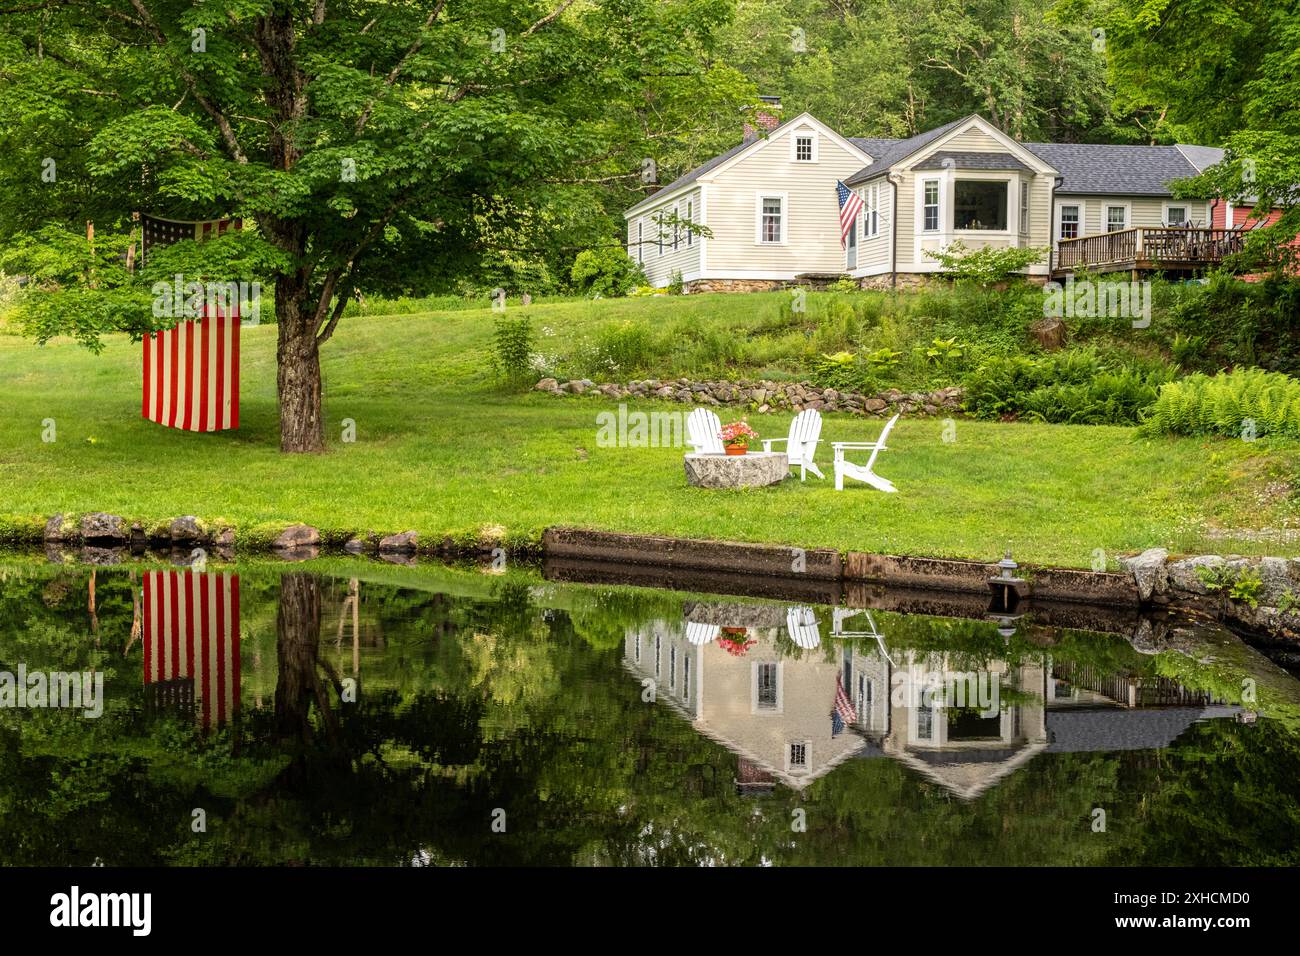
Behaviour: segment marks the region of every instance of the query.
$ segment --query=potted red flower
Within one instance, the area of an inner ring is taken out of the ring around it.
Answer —
[[[750,444],[758,440],[758,435],[745,421],[741,420],[724,425],[719,433],[727,455],[743,455],[747,453]]]
[[[741,627],[723,627],[720,635],[717,639],[717,644],[733,656],[742,657],[750,647],[758,642],[747,638],[748,629]]]

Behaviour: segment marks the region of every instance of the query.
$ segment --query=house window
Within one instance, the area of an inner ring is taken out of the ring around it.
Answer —
[[[859,675],[858,679],[857,696],[857,710],[860,719],[865,719],[866,710],[865,705],[867,700],[866,691],[866,681],[864,675]]]
[[[923,231],[938,231],[940,227],[939,192],[939,180],[924,180],[923,185]]]
[[[795,159],[799,162],[813,162],[815,157],[814,150],[814,138],[810,135],[800,135],[795,138]]]
[[[661,673],[661,661],[662,637],[656,634],[655,641],[654,672],[656,677],[659,677]]]
[[[1106,207],[1107,225],[1107,232],[1114,232],[1123,230],[1127,228],[1128,210],[1127,206],[1115,206],[1111,205]]]
[[[638,263],[644,263],[644,249],[643,244],[644,222],[638,220],[637,227],[637,259]]]
[[[1062,205],[1060,209],[1060,239],[1074,239],[1079,237],[1080,206],[1075,205]]]
[[[1030,231],[1030,184],[1026,182],[1021,182],[1020,187],[1019,233],[1022,235],[1028,235]]]
[[[866,204],[864,208],[863,225],[863,232],[864,238],[870,238],[879,234],[879,215],[880,193],[881,187],[877,184],[868,187],[865,193]]]
[[[690,693],[691,661],[688,656],[683,658],[683,678],[682,695],[683,699],[689,699]]]
[[[663,227],[662,214],[657,214],[655,218],[656,226],[658,253],[661,258],[664,253],[664,231]]]
[[[852,663],[852,652],[846,649],[843,653],[842,668],[842,686],[847,690],[852,687],[853,668]]]
[[[1168,226],[1175,227],[1182,227],[1187,225],[1188,221],[1188,216],[1187,207],[1183,206],[1168,206],[1166,212],[1166,222]]]
[[[779,244],[784,242],[785,218],[785,198],[781,196],[761,196],[760,201],[760,216],[758,242],[768,244]]]
[[[634,652],[634,659],[636,663],[639,663],[641,659],[642,643],[642,639],[640,634],[638,634],[635,639]]]
[[[689,202],[686,205],[686,210],[685,219],[687,223],[693,224],[693,203]],[[693,231],[687,228],[686,235],[686,243],[688,247],[693,246]]]
[[[757,667],[757,706],[761,709],[776,709],[778,700],[778,675],[776,663],[759,663]]]
[[[680,226],[680,216],[678,207],[674,207],[673,214],[673,230],[672,247],[675,252],[679,246]]]
[[[933,739],[933,708],[925,703],[923,703],[917,707],[917,739],[929,741]]]
[[[806,769],[807,765],[807,743],[792,743],[790,746],[790,756],[789,763],[791,769]]]
[[[954,187],[954,225],[956,229],[971,230],[1006,230],[1008,211],[1008,183],[1004,181],[974,180],[956,180]]]
[[[670,690],[675,689],[676,683],[677,655],[677,648],[674,646],[670,648],[669,661],[669,686]]]

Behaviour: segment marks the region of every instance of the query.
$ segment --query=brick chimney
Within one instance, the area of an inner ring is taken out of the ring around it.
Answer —
[[[781,123],[781,96],[760,96],[763,106],[755,110],[752,124],[748,118],[743,125],[745,142],[759,137],[759,129],[769,132],[775,129]]]

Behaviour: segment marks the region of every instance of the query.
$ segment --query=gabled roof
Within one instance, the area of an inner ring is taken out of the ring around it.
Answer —
[[[1225,151],[1221,148],[1178,143],[1177,147],[1192,164],[1200,172],[1222,161],[1225,156]]]
[[[841,137],[837,132],[805,111],[783,122],[763,136],[752,136],[723,153],[698,166],[636,203],[624,212],[625,216],[636,210],[670,194],[705,176],[748,149],[769,141],[796,124],[810,124],[841,143],[845,143],[871,156],[871,152],[863,147],[864,140]]]
[[[846,180],[845,184],[851,186],[883,173],[896,162],[913,153],[947,133],[971,117],[963,117],[947,124],[909,138],[889,140],[883,139],[868,141],[876,144],[876,149],[866,149],[875,162]]]
[[[958,169],[993,170],[1030,170],[1030,167],[1009,153],[1003,152],[961,152],[937,150],[915,165],[916,169],[943,169],[950,165]]]
[[[1027,148],[1057,168],[1063,178],[1056,194],[1096,194],[1150,196],[1170,196],[1169,182],[1197,175],[1200,171],[1182,151],[1188,147],[1088,144],[1025,143]]]

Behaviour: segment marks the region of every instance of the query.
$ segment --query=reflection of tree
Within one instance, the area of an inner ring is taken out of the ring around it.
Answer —
[[[338,721],[322,678],[325,672],[341,695],[339,680],[327,663],[318,659],[321,610],[320,578],[304,573],[281,574],[277,626],[278,680],[275,693],[275,718],[278,733],[285,739],[297,738],[303,744],[310,743],[314,736],[310,704],[314,703],[331,739],[337,734]]]

